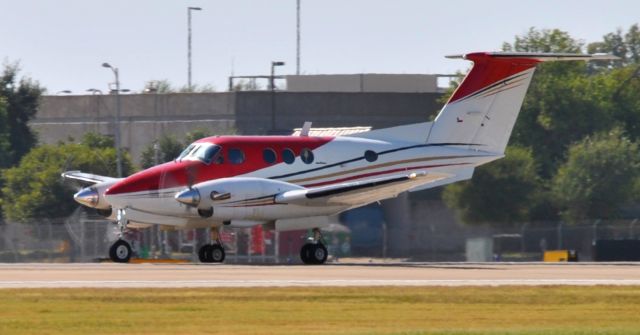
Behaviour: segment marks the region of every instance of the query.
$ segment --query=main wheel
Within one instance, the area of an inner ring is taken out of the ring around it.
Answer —
[[[311,260],[311,257],[313,244],[305,244],[301,249],[300,253],[300,257],[303,263],[306,264],[313,264]]]
[[[205,245],[201,246],[198,252],[199,261],[203,263],[208,263],[212,262],[212,256],[211,258],[212,252],[212,247],[209,243]]]
[[[110,247],[109,254],[110,258],[113,262],[120,263],[126,263],[130,261],[132,251],[131,247],[129,243],[123,240],[118,240]]]
[[[225,252],[223,246],[219,244],[213,244],[215,245],[211,245],[210,251],[210,261],[216,263],[221,263],[224,261],[225,257]]]
[[[313,245],[313,250],[311,259],[313,262],[313,264],[324,264],[326,261],[328,257],[328,252],[325,246],[321,243],[316,243],[318,244]]]

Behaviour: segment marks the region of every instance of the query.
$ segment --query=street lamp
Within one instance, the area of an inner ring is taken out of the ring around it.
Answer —
[[[102,94],[102,91],[100,89],[90,88],[86,90],[86,92],[90,92],[93,94],[91,95]]]
[[[271,64],[270,86],[271,92],[271,129],[275,134],[276,126],[276,111],[275,90],[275,67],[280,66],[284,66],[286,62],[280,61],[272,61]]]
[[[116,88],[115,92],[116,98],[116,112],[114,120],[114,130],[115,144],[116,154],[117,174],[120,179],[122,176],[122,161],[121,154],[120,123],[121,104],[120,101],[120,88],[119,73],[118,69],[105,62],[101,65],[103,67],[111,69],[115,76],[115,82]]]
[[[191,12],[194,11],[200,11],[203,9],[200,7],[188,7],[187,11],[188,15],[188,89],[190,93],[192,89],[192,62],[191,58],[192,52],[191,53],[192,45],[192,32],[191,23],[192,19],[191,18],[192,16]]]
[[[278,66],[284,66],[285,64],[285,62],[281,61],[272,61],[271,64],[271,69],[270,84],[270,88],[271,90],[275,90],[275,67]]]
[[[95,122],[96,134],[99,134],[100,132],[100,96],[104,93],[99,89],[94,88],[90,88],[85,91],[87,92],[91,92],[91,96],[96,96],[95,106],[96,112],[96,118]]]

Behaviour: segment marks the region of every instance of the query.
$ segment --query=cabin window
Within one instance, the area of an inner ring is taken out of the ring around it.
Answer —
[[[364,158],[369,162],[373,162],[377,160],[378,158],[378,154],[375,152],[371,150],[367,150],[364,154]]]
[[[302,161],[307,164],[311,164],[312,163],[314,159],[314,155],[312,151],[310,149],[306,148],[305,148],[301,150],[300,156]]]
[[[231,164],[240,164],[244,162],[245,158],[244,152],[239,149],[233,148],[228,150],[228,159]]]
[[[214,161],[217,156],[219,155],[220,151],[220,147],[216,145],[206,147],[203,151],[202,149],[202,156],[198,156],[198,158],[206,164],[209,164]]]
[[[273,149],[269,148],[267,148],[263,150],[263,158],[266,163],[270,164],[274,164],[276,162],[277,156],[276,158],[276,153]]]
[[[176,160],[180,160],[187,156],[194,148],[196,146],[195,144],[191,144],[185,149],[184,149],[176,159]]]
[[[295,155],[293,151],[291,149],[287,148],[282,151],[282,158],[285,163],[289,164],[293,164],[295,160]]]

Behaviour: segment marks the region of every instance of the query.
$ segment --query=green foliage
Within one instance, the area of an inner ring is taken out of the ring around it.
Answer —
[[[201,128],[197,128],[187,133],[185,136],[184,142],[185,146],[193,142],[206,137],[213,136],[214,134],[209,130]]]
[[[595,42],[588,45],[587,49],[589,53],[608,53],[620,57],[620,60],[612,62],[611,64],[618,67],[640,63],[640,28],[638,24],[633,24],[624,35],[621,29],[619,29],[615,32],[607,34],[603,36],[603,41]]]
[[[549,178],[554,174],[558,165],[564,161],[567,148],[572,143],[581,139],[585,136],[593,133],[611,128],[615,123],[611,96],[618,83],[607,73],[602,73],[590,75],[584,63],[557,63],[552,66],[540,66],[527,93],[517,122],[514,128],[511,143],[533,148],[534,157],[540,165],[542,177]],[[572,66],[554,66],[569,64]]]
[[[525,35],[515,37],[515,42],[512,44],[505,42],[503,45],[503,51],[532,52],[554,52],[581,53],[583,45],[582,42],[571,37],[567,32],[556,29],[546,29],[538,30],[532,26]]]
[[[19,165],[4,171],[3,178],[5,183],[2,189],[3,198],[1,204],[6,219],[21,221],[31,218],[44,217],[64,217],[73,211],[78,205],[70,200],[75,190],[68,182],[64,182],[60,175],[63,171],[72,170],[80,170],[102,175],[116,175],[116,154],[113,146],[102,147],[71,143],[62,143],[57,145],[43,145],[35,148],[22,158]],[[131,172],[131,161],[126,153],[123,157],[123,171],[127,174]],[[92,135],[85,137],[96,139],[100,137]],[[98,143],[105,143],[108,139],[101,139]]]
[[[9,166],[12,162],[11,150],[11,146],[9,134],[8,116],[6,103],[4,98],[0,97],[0,168]]]
[[[603,41],[590,44],[587,51],[612,53],[623,58],[618,62],[552,62],[539,65],[521,109],[510,143],[520,147],[530,148],[536,168],[538,181],[528,204],[520,198],[505,197],[503,207],[512,208],[523,206],[517,213],[527,214],[531,219],[554,219],[559,214],[561,205],[565,217],[574,221],[586,217],[595,218],[615,216],[621,206],[631,200],[629,190],[632,186],[640,183],[630,179],[626,180],[626,188],[614,186],[637,170],[636,161],[631,159],[620,160],[618,170],[628,174],[617,179],[614,173],[611,187],[601,187],[598,196],[575,188],[570,192],[568,170],[577,169],[569,174],[574,175],[581,169],[580,164],[567,162],[568,156],[577,161],[574,146],[583,147],[601,137],[593,134],[609,132],[625,140],[612,141],[630,150],[636,150],[633,142],[640,138],[640,67],[638,63],[640,47],[640,30],[636,23],[625,33],[618,31],[604,36]],[[489,192],[503,187],[508,175],[490,174],[481,166],[471,182],[448,187],[444,195],[449,205],[457,209],[468,222],[490,221],[496,224],[512,222],[513,215],[506,213],[502,216],[494,211],[502,205],[498,202],[491,203],[482,196],[475,197],[476,193]],[[584,44],[561,30],[538,30],[531,28],[525,35],[516,37],[514,44],[506,43],[502,46],[505,51],[530,52],[557,52],[580,53]],[[594,163],[581,173],[593,173],[600,168],[610,168],[603,161],[601,166]],[[482,191],[479,186],[472,192],[475,185],[481,183],[486,190]],[[608,159],[617,162],[615,158],[602,155]],[[490,163],[488,168],[502,162]],[[529,187],[525,182],[518,187]],[[561,197],[562,190],[568,192]]]
[[[530,215],[530,210],[541,188],[541,183],[537,174],[535,162],[530,150],[519,147],[512,146],[507,149],[505,158],[480,167],[476,169],[473,178],[469,181],[452,184],[446,187],[443,193],[443,198],[450,207],[456,208],[465,223],[475,224],[486,223],[501,223],[509,225],[529,219]]]
[[[162,135],[159,140],[151,144],[144,149],[141,155],[141,166],[145,169],[155,165],[171,161],[179,155],[186,146],[193,142],[206,137],[213,136],[213,131],[202,128],[198,128],[186,133],[183,141],[178,140],[175,135]],[[234,134],[236,129],[227,129],[224,131],[214,131],[218,134]],[[156,150],[158,156],[156,157]]]
[[[94,148],[114,148],[114,140],[112,137],[99,134],[95,133],[86,133],[83,137],[81,143],[86,146]]]
[[[0,115],[0,118],[4,117],[6,122],[4,127],[0,126],[0,138],[4,137],[7,131],[10,144],[10,149],[4,154],[9,156],[8,160],[0,159],[0,168],[5,168],[17,164],[21,157],[29,151],[37,142],[35,133],[29,128],[28,123],[36,114],[40,97],[44,90],[37,82],[33,81],[29,78],[23,78],[18,80],[19,67],[17,63],[12,64],[5,64],[3,71],[0,77],[0,98],[4,100],[6,115]]]
[[[163,135],[158,141],[146,147],[141,154],[141,165],[144,170],[158,164],[168,162],[176,158],[184,148],[183,143],[177,140],[175,136],[171,135]]]
[[[560,167],[557,174],[553,180],[552,191],[553,197],[562,208],[564,218],[570,222],[577,222],[586,218],[615,218],[620,208],[635,198],[634,183],[640,175],[640,161],[638,145],[625,137],[620,129],[615,129],[609,132],[588,137],[570,147],[567,162]]]

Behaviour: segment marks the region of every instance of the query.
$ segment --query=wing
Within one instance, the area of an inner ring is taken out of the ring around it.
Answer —
[[[285,192],[277,195],[275,199],[275,203],[282,203],[312,206],[339,205],[361,205],[393,197],[400,193],[419,186],[436,182],[440,180],[452,177],[454,175],[443,173],[436,173],[417,172],[413,173],[401,174],[388,177],[321,187],[295,190]]]
[[[73,180],[81,183],[87,185],[91,185],[106,182],[114,182],[120,179],[111,177],[97,175],[88,173],[84,173],[79,171],[68,171],[61,174],[62,177],[69,180]]]

